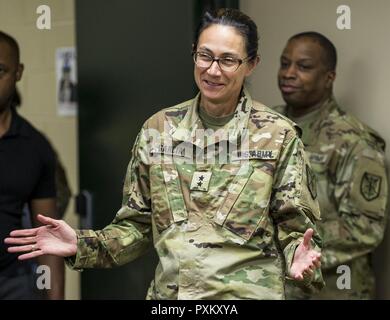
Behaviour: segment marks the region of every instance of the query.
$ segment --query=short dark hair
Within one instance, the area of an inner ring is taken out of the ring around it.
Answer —
[[[17,42],[13,37],[6,33],[0,30],[0,42],[6,42],[11,48],[14,52],[17,64],[18,63],[20,62],[20,51],[19,46]]]
[[[335,71],[336,70],[337,60],[337,52],[335,47],[333,43],[326,37],[318,32],[311,31],[309,32],[305,32],[299,33],[291,37],[288,41],[289,42],[293,40],[295,40],[303,38],[308,38],[312,40],[317,41],[319,44],[324,50],[325,63],[329,70]]]
[[[234,27],[244,38],[245,40],[248,59],[250,61],[257,57],[259,36],[258,37],[257,27],[254,21],[248,16],[240,11],[236,9],[230,8],[222,8],[215,11],[206,11],[203,15],[199,24],[195,32],[193,49],[196,50],[200,34],[207,28],[213,24],[217,24]]]

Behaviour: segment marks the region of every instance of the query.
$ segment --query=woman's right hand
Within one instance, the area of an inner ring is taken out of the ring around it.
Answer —
[[[16,230],[11,232],[9,237],[4,240],[5,244],[13,245],[8,248],[8,252],[13,253],[24,253],[17,258],[20,260],[24,260],[38,257],[44,255],[53,255],[63,257],[67,257],[75,255],[77,251],[77,236],[75,230],[70,227],[67,223],[62,220],[56,220],[39,214],[37,217],[43,226],[31,229]]]

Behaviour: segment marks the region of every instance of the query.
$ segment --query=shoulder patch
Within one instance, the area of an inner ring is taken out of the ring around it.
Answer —
[[[360,187],[360,191],[362,195],[367,201],[371,201],[377,198],[380,194],[381,187],[382,177],[366,172],[365,171],[362,177]]]
[[[317,188],[316,177],[314,173],[309,166],[309,165],[306,164],[306,170],[307,182],[308,188],[312,197],[312,198],[314,201],[317,197]]]

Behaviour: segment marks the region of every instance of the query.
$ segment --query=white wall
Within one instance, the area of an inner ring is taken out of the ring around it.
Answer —
[[[339,60],[337,70],[337,78],[335,84],[335,95],[341,105],[379,132],[389,145],[390,143],[389,109],[390,97],[389,79],[390,71],[390,43],[389,39],[390,25],[390,0],[340,0],[240,0],[241,9],[255,20],[261,37],[260,42],[260,52],[262,59],[262,63],[249,82],[249,88],[254,98],[270,106],[283,103],[280,93],[277,87],[277,73],[280,55],[288,38],[296,33],[306,31],[317,31],[327,36],[335,45],[338,51]],[[378,279],[378,297],[390,299],[390,276],[388,271],[390,267],[390,235],[388,231],[381,247],[376,252],[376,263]],[[352,26],[351,30],[338,30],[336,23],[338,16],[336,12],[338,5],[349,5],[351,10]],[[390,159],[390,145],[387,147],[387,159]]]

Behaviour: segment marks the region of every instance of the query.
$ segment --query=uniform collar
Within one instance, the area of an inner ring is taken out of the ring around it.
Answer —
[[[173,129],[172,134],[173,139],[178,141],[189,142],[200,147],[204,147],[205,143],[199,139],[199,131],[197,136],[197,130],[206,130],[199,116],[198,109],[200,101],[200,93],[195,97],[192,101],[191,105],[185,116],[175,129]],[[248,123],[252,106],[252,100],[250,95],[246,88],[243,88],[233,118],[224,126],[220,130],[224,130],[224,132],[228,132],[228,137],[230,142],[236,142],[240,137],[246,133],[246,128],[248,127]],[[211,144],[213,144],[225,139],[220,138],[224,135],[216,134]]]
[[[318,109],[304,116],[300,119],[293,119],[303,131],[301,138],[305,146],[309,146],[315,144],[318,136],[320,132],[321,126],[324,122],[328,120],[332,113],[338,110],[339,108],[334,96],[332,95],[328,100],[324,102],[322,106]],[[285,115],[288,117],[288,108],[286,105],[283,109]]]

